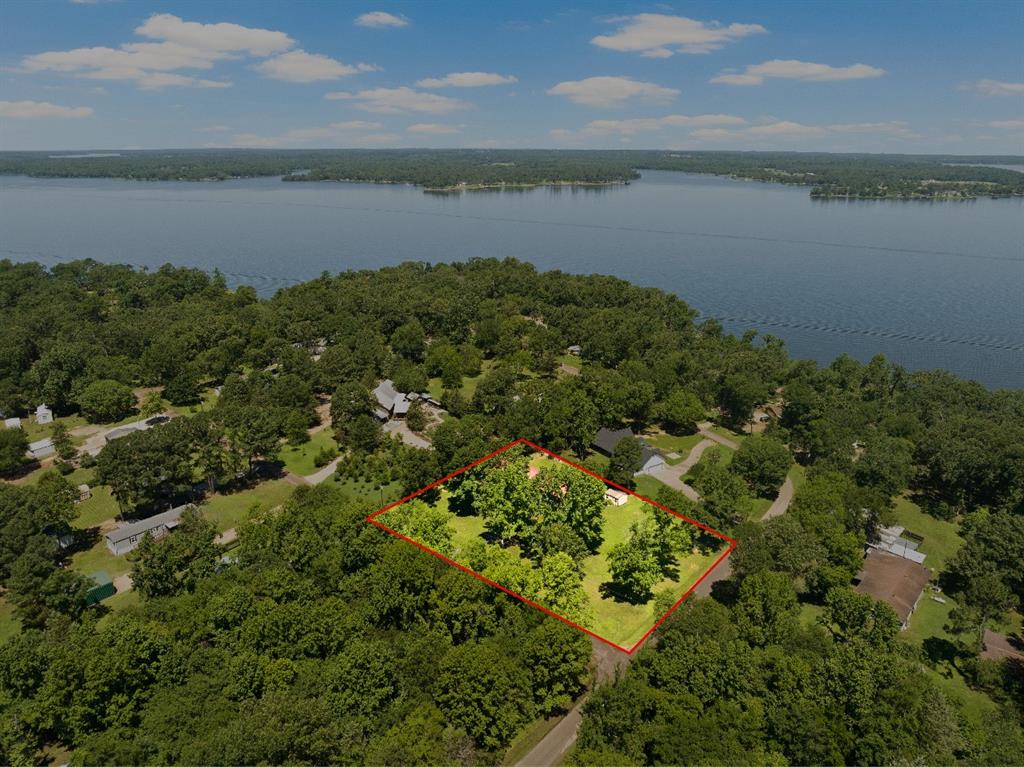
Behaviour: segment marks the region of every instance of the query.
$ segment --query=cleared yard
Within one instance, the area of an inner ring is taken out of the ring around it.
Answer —
[[[948,561],[964,543],[959,534],[956,524],[938,519],[926,513],[917,505],[905,497],[898,497],[895,503],[894,521],[909,531],[925,538],[918,549],[926,555],[925,565],[935,572],[940,572]]]
[[[671,465],[675,465],[685,460],[691,450],[705,438],[699,432],[691,435],[671,435],[662,431],[647,433],[642,434],[643,439],[653,446],[661,450],[666,456],[666,462]],[[668,458],[667,453],[674,453],[679,454],[679,458]]]
[[[309,441],[301,445],[285,445],[280,452],[280,458],[288,472],[301,476],[308,476],[318,471],[320,467],[316,466],[314,462],[315,457],[322,448],[338,447],[330,430],[325,429],[312,435]]]
[[[294,490],[294,486],[282,480],[271,480],[263,482],[251,489],[228,494],[218,494],[211,497],[200,507],[204,517],[212,522],[219,532],[236,527],[247,518],[250,510],[267,510],[283,504]]]
[[[20,622],[14,615],[14,606],[1,596],[0,598],[0,643],[17,634],[21,630]]]
[[[606,586],[612,581],[606,558],[612,547],[627,540],[631,523],[650,513],[659,514],[666,513],[632,495],[623,506],[604,505],[602,509],[603,520],[603,541],[597,553],[586,558],[582,563],[583,579],[582,585],[590,603],[593,619],[588,627],[598,635],[623,647],[630,647],[642,638],[661,615],[655,615],[654,599],[644,604],[632,604],[616,600],[606,592]],[[677,577],[660,581],[653,589],[654,595],[668,589],[678,600],[710,566],[717,557],[718,553],[708,555],[688,553],[677,558]],[[484,532],[484,519],[478,515],[454,516],[449,524],[453,529],[454,558],[464,564],[468,564],[461,554],[472,541],[479,540]],[[662,483],[648,477],[640,477],[640,491],[655,494]],[[536,453],[530,457],[530,465],[549,463],[555,459]],[[447,510],[448,504],[447,493],[443,492],[437,507]],[[387,526],[386,512],[379,520]]]
[[[497,363],[493,360],[483,360],[481,367],[481,375],[470,377],[463,377],[460,393],[465,399],[471,399],[475,392],[479,382],[485,375],[496,367]],[[443,389],[441,378],[437,377],[429,379],[427,390],[433,399],[439,401],[442,395]]]

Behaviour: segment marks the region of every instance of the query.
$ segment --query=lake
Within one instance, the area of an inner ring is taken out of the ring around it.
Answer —
[[[438,195],[407,186],[334,183],[284,183],[274,178],[205,183],[0,177],[0,257],[45,263],[83,257],[155,267],[167,262],[222,271],[231,284],[253,284],[262,295],[326,272],[371,268],[413,260],[430,262],[513,256],[546,269],[609,274],[676,293],[707,317],[717,317],[733,333],[751,328],[783,338],[792,355],[825,363],[844,351],[864,361],[879,352],[911,369],[942,367],[994,387],[1024,387],[1024,199],[961,202],[813,201],[805,188],[668,172],[644,172],[642,179],[624,187],[559,188]]]

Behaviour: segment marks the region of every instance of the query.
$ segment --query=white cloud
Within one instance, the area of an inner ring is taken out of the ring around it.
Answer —
[[[800,138],[817,137],[825,134],[825,129],[815,126],[809,126],[790,121],[780,121],[746,128],[745,133],[755,136],[766,136],[792,138]]]
[[[758,24],[743,24],[735,23],[725,26],[714,21],[706,22],[679,16],[646,13],[611,19],[623,25],[612,34],[594,37],[590,42],[600,47],[622,52],[636,52],[646,57],[657,58],[667,58],[675,53],[704,54],[718,49],[729,43],[751,35],[765,33],[766,29]]]
[[[620,106],[630,99],[636,98],[644,101],[659,102],[669,101],[679,95],[680,91],[676,89],[663,87],[652,83],[635,80],[627,77],[599,76],[577,81],[567,81],[559,83],[547,90],[548,95],[566,96],[572,103],[598,107],[609,107]]]
[[[428,78],[417,81],[416,85],[423,88],[462,87],[479,87],[509,84],[519,82],[515,76],[481,72],[460,72],[458,73],[451,73],[440,78]]]
[[[923,137],[909,128],[906,122],[900,121],[886,121],[884,122],[872,122],[832,124],[826,127],[830,131],[840,133],[860,133],[889,135],[893,137],[912,139]]]
[[[355,19],[355,24],[359,26],[374,28],[399,28],[408,26],[410,22],[406,17],[381,11],[375,11],[362,14]]]
[[[1011,130],[1024,129],[1024,119],[1012,119],[1008,120],[1002,120],[992,121],[986,124],[989,127],[1000,129],[1007,129]]]
[[[344,139],[348,141],[353,140],[352,132],[381,129],[382,123],[356,120],[333,123],[323,126],[290,129],[283,134],[275,136],[265,136],[253,133],[243,133],[235,135],[232,140],[232,146],[257,148],[301,145],[316,141],[332,140],[332,141]],[[368,136],[355,137],[354,139],[364,141],[370,140]]]
[[[323,97],[329,100],[352,100],[357,102],[356,107],[365,111],[380,113],[420,112],[424,113],[443,114],[470,108],[472,104],[455,98],[420,91],[404,86],[397,88],[376,88],[353,93],[342,91],[329,92]]]
[[[345,64],[327,56],[319,54],[310,54],[303,50],[294,50],[266,60],[257,65],[255,69],[272,78],[290,82],[305,83],[336,79],[368,71],[374,71],[376,67],[364,64],[354,65]]]
[[[71,107],[56,105],[48,102],[26,101],[0,101],[0,117],[20,119],[49,118],[83,118],[92,116],[94,112],[93,108],[84,106],[78,107]]]
[[[1003,96],[1024,95],[1024,83],[1019,83],[993,80],[991,79],[981,79],[981,80],[961,86],[961,90],[972,90],[990,96]]]
[[[692,128],[715,125],[744,125],[746,120],[738,116],[723,114],[709,114],[692,116],[676,114],[653,118],[635,118],[618,120],[604,119],[591,121],[579,131],[579,135],[612,135],[631,136],[639,133],[660,131],[665,128],[691,127]],[[572,131],[557,128],[558,132],[552,131],[552,135],[561,136],[573,135]]]
[[[244,52],[257,56],[264,56],[289,49],[295,41],[283,32],[256,28],[250,28],[231,23],[220,23],[206,24],[185,21],[171,14],[154,14],[134,31],[142,36],[178,44],[187,49],[220,53],[227,52]]]
[[[154,14],[135,30],[137,34],[158,42],[127,42],[116,48],[98,46],[59,51],[48,51],[23,57],[20,69],[26,72],[55,71],[97,80],[133,82],[141,88],[160,88],[170,86],[208,88],[230,87],[231,83],[219,80],[201,79],[179,74],[168,74],[183,69],[210,70],[216,61],[236,59],[246,55],[265,56],[290,48],[294,41],[285,33],[271,30],[251,28],[229,23],[204,24],[188,22],[169,14]]]
[[[766,78],[774,78],[821,82],[829,81],[852,80],[877,77],[885,74],[885,70],[860,63],[842,67],[835,67],[824,64],[794,60],[780,60],[776,59],[753,65],[748,65],[742,73],[724,71],[712,79],[710,82],[744,86],[761,85]]]
[[[419,134],[428,134],[435,135],[456,134],[461,133],[461,129],[455,126],[437,123],[417,123],[411,125],[406,128],[407,132]]]

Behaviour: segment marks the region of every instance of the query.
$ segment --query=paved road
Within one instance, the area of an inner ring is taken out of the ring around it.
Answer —
[[[712,423],[708,422],[698,424],[698,432],[705,438],[711,440],[736,451],[740,445],[733,440],[718,434],[711,430]]]
[[[515,767],[553,767],[559,764],[576,741],[582,716],[582,709],[590,694],[586,693],[579,698],[575,704],[563,718],[532,750],[516,763]],[[629,662],[631,656],[592,638],[592,668],[595,686],[613,681]]]
[[[795,488],[791,478],[787,476],[782,486],[776,499],[762,517],[760,521],[765,521],[782,515],[787,511],[793,498]]]
[[[687,497],[695,502],[700,500],[699,494],[691,487],[683,482],[681,477],[684,472],[680,472],[679,466],[673,466],[665,464],[646,473],[668,486],[683,493]]]

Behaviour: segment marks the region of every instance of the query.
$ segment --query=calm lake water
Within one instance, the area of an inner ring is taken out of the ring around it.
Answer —
[[[167,262],[223,271],[232,284],[251,283],[263,294],[324,272],[380,267],[408,260],[443,261],[512,256],[546,269],[611,274],[676,293],[706,316],[719,318],[731,332],[754,328],[783,338],[792,354],[826,363],[843,351],[865,361],[878,351],[911,369],[942,367],[994,387],[1024,387],[1024,199],[984,200],[965,203],[811,201],[807,189],[665,172],[647,172],[629,186],[600,189],[549,188],[528,191],[433,195],[408,186],[284,182],[269,178],[206,184],[0,177],[0,257],[48,263],[83,257],[155,267]]]

